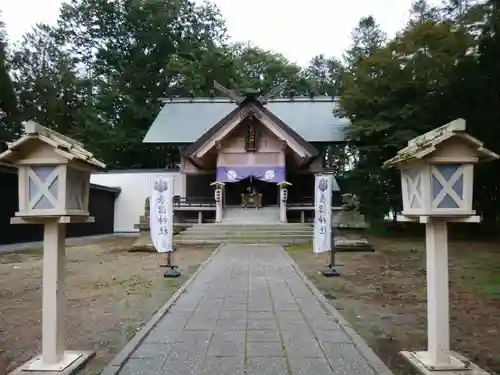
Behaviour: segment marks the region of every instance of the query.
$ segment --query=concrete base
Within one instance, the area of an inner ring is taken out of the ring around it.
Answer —
[[[340,276],[340,273],[333,267],[335,266],[332,266],[328,268],[328,270],[322,272],[323,276],[328,277],[335,277]]]
[[[334,238],[335,248],[337,252],[359,252],[363,251],[372,252],[375,250],[366,238],[347,238],[344,236],[338,236]]]
[[[431,366],[429,363],[427,351],[419,351],[415,352],[401,351],[401,355],[423,375],[491,375],[471,362],[465,357],[455,352],[450,352],[450,363],[443,364],[438,366]]]
[[[167,265],[168,269],[164,274],[164,277],[167,278],[176,278],[181,276],[181,273],[177,267],[178,266],[168,266]]]
[[[56,364],[47,364],[43,363],[41,355],[34,358],[19,367],[10,373],[9,375],[64,375],[72,374],[78,371],[88,360],[94,356],[95,352],[81,351],[65,351],[63,360]]]
[[[135,241],[131,248],[130,247],[129,251],[134,252],[148,252],[155,253],[157,252],[153,244],[151,239],[150,232],[148,231],[141,231],[138,237]]]

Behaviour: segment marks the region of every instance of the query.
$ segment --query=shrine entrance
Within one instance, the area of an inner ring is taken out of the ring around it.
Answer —
[[[248,194],[252,192],[257,194],[261,194],[261,203],[262,207],[267,206],[278,206],[278,197],[279,191],[276,183],[267,182],[261,181],[255,178],[250,177],[239,181],[231,182],[227,182],[224,189],[225,191],[225,204],[228,206],[242,206],[242,194]]]

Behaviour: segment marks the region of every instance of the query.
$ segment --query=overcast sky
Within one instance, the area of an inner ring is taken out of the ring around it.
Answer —
[[[250,41],[261,47],[282,53],[290,60],[305,66],[312,56],[322,53],[327,55],[340,57],[349,44],[350,34],[361,16],[373,15],[387,33],[391,36],[406,23],[411,0],[250,0],[210,0],[219,6],[227,22],[229,34],[234,41]],[[10,40],[17,40],[37,22],[54,23],[57,19],[59,7],[63,0],[0,0],[0,7]]]

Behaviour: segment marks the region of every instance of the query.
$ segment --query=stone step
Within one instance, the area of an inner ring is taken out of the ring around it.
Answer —
[[[255,233],[242,233],[238,235],[228,235],[224,233],[214,233],[208,234],[189,233],[184,232],[177,235],[176,238],[201,238],[199,239],[208,238],[222,238],[220,239],[229,238],[277,238],[279,239],[284,237],[303,238],[312,238],[312,233],[299,233],[289,234],[283,235],[279,233],[269,233],[265,234]]]
[[[261,224],[252,224],[236,223],[232,224],[218,223],[207,223],[205,224],[194,224],[189,228],[193,229],[198,228],[203,228],[207,230],[218,229],[226,228],[231,230],[240,228],[244,228],[245,230],[254,229],[273,229],[279,230],[287,228],[305,228],[312,229],[312,225],[301,223],[283,223]]]
[[[247,233],[257,233],[265,235],[268,234],[277,234],[275,233],[284,234],[312,234],[313,232],[312,228],[282,229],[263,228],[261,229],[245,229],[241,228],[235,229],[213,229],[209,230],[205,229],[195,229],[189,228],[181,233],[200,234],[211,234],[213,233],[231,235],[239,235]]]
[[[295,239],[291,238],[273,239],[250,239],[246,238],[238,239],[227,239],[223,240],[209,239],[174,239],[174,243],[178,245],[192,245],[215,244],[227,243],[236,244],[272,244],[287,245],[296,243],[300,243],[309,242],[311,239]]]

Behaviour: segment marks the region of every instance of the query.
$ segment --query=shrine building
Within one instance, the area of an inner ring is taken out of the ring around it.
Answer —
[[[338,105],[337,98],[326,96],[291,97],[274,99],[250,89],[240,96],[222,87],[229,97],[179,98],[163,99],[164,105],[145,136],[143,143],[152,144],[164,144],[178,147],[180,154],[179,172],[175,178],[183,180],[174,183],[181,188],[174,193],[174,211],[179,220],[206,222],[216,222],[216,209],[214,189],[221,188],[221,218],[225,217],[231,209],[259,209],[278,212],[280,208],[286,206],[285,222],[306,221],[313,215],[315,174],[328,172],[326,154],[327,146],[344,142],[348,120],[336,117],[334,110]],[[288,191],[285,200],[279,191],[284,188]],[[337,184],[333,191],[339,191]]]

